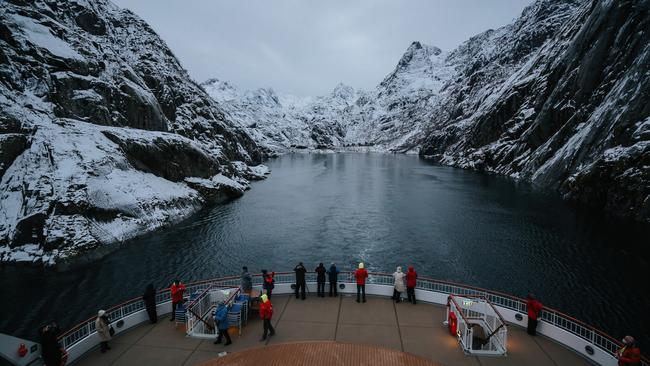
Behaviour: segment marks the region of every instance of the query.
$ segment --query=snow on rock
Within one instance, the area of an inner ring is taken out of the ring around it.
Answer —
[[[48,266],[73,264],[77,261],[97,258],[116,248],[122,241],[179,221],[214,201],[215,194],[238,198],[245,189],[250,165],[256,166],[267,153],[212,100],[188,75],[165,44],[149,26],[130,12],[119,8],[106,0],[59,2],[37,0],[29,2],[0,2],[0,194],[0,261],[25,262]],[[208,189],[196,185],[193,178],[206,180]]]
[[[650,139],[648,92],[650,88],[650,16],[647,4],[632,1],[536,0],[513,23],[476,35],[449,52],[416,41],[410,45],[395,67],[374,90],[361,91],[340,84],[327,96],[300,99],[280,96],[268,88],[242,92],[231,84],[214,79],[202,84],[210,95],[259,142],[276,151],[318,149],[417,153],[443,164],[506,175],[556,189],[567,198],[605,209],[615,215],[650,222],[650,161],[645,142]]]

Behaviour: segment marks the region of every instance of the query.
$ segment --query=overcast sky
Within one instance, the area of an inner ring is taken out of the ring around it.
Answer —
[[[167,43],[183,65],[199,83],[213,77],[229,81],[242,88],[273,87],[276,91],[298,95],[322,95],[330,92],[339,81],[357,88],[373,88],[392,70],[410,43],[417,40],[449,51],[471,36],[491,28],[497,28],[513,21],[532,0],[404,0],[398,1],[376,0],[355,1],[351,0],[255,0],[112,0],[120,6],[130,9],[150,24]]]

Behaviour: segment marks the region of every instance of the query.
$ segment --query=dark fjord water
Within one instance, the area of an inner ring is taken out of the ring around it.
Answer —
[[[648,334],[650,294],[646,278],[648,266],[647,256],[632,249],[648,243],[648,228],[611,222],[571,208],[552,193],[544,193],[507,179],[430,164],[414,156],[369,154],[342,154],[320,155],[297,154],[284,156],[267,162],[273,171],[267,181],[253,184],[253,189],[234,202],[207,210],[177,226],[134,240],[102,260],[84,268],[62,273],[7,266],[0,271],[2,291],[0,332],[30,336],[37,325],[48,319],[58,319],[64,329],[93,314],[98,310],[140,294],[150,281],[158,287],[166,286],[176,277],[189,281],[236,274],[244,264],[254,271],[264,268],[279,271],[291,270],[299,260],[311,268],[319,262],[337,262],[342,269],[349,270],[360,260],[372,271],[393,271],[396,265],[414,265],[421,275],[464,283],[522,296],[533,290],[545,304],[579,318],[619,337],[630,331],[648,345]]]

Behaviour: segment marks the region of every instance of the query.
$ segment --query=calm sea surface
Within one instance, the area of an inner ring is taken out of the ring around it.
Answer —
[[[38,325],[49,319],[57,319],[64,329],[110,305],[141,294],[150,281],[158,287],[167,286],[176,277],[189,281],[239,273],[242,264],[257,272],[261,268],[286,272],[302,260],[310,269],[320,262],[336,262],[341,269],[349,270],[362,260],[371,271],[393,272],[397,265],[414,265],[421,275],[464,283],[523,296],[529,291],[535,292],[544,304],[581,319],[618,337],[630,332],[650,347],[650,311],[650,287],[648,283],[648,254],[638,249],[650,244],[649,227],[610,221],[593,212],[572,208],[553,193],[539,191],[528,185],[493,176],[433,165],[414,156],[353,153],[321,155],[297,154],[284,156],[267,162],[273,172],[266,181],[254,183],[251,191],[231,203],[205,210],[177,226],[139,238],[94,264],[63,273],[9,266],[0,269],[0,285],[2,289],[0,332],[30,336]]]

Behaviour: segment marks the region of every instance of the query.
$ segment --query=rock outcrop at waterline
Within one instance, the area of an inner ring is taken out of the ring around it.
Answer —
[[[31,261],[48,265],[101,250],[109,245],[181,220],[205,205],[241,195],[251,179],[262,179],[268,171],[261,167],[248,167],[259,163],[266,153],[244,130],[231,122],[213,100],[191,79],[165,44],[146,23],[127,10],[122,10],[106,0],[34,1],[11,0],[0,3],[0,261]]]

